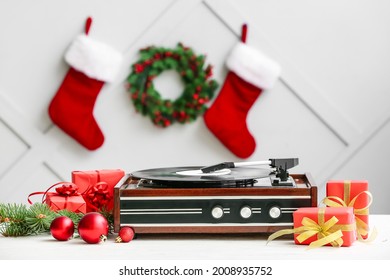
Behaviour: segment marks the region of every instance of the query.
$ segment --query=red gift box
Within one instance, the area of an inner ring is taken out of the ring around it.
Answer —
[[[343,181],[328,181],[326,185],[326,193],[327,197],[323,201],[324,204],[331,207],[343,207],[348,206],[354,208],[354,212],[356,219],[356,224],[358,233],[358,237],[362,237],[364,239],[368,238],[369,224],[369,207],[372,201],[371,195],[368,191],[368,182],[363,180],[357,181]]]
[[[296,244],[301,244],[310,245],[310,247],[319,247],[325,245],[337,247],[343,246],[346,247],[351,246],[356,239],[356,232],[355,219],[352,207],[320,207],[322,208],[314,207],[307,207],[303,208],[300,208],[293,213],[294,227],[294,240]]]
[[[66,182],[60,182],[55,184],[50,187],[44,192],[35,192],[30,194],[28,198],[28,203],[32,204],[30,197],[34,195],[42,195],[42,203],[48,204],[51,210],[55,211],[64,210],[68,210],[77,213],[86,213],[86,203],[84,199],[78,191],[78,187],[75,184]],[[52,188],[56,187],[57,185],[56,192],[49,192]]]
[[[69,196],[65,196],[57,195],[59,194],[52,192],[54,193],[47,193],[46,196],[46,202],[53,211],[66,210],[64,209],[77,213],[81,213],[85,214],[86,212],[86,205],[85,201],[81,195]]]
[[[72,171],[72,182],[78,186],[80,192],[87,203],[87,212],[90,212],[104,209],[108,211],[112,211],[114,200],[113,201],[114,187],[126,173],[122,169],[104,169],[102,170],[76,171]]]

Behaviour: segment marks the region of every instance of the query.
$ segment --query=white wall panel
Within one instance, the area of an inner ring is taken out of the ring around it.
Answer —
[[[1,157],[0,162],[0,176],[6,172],[23,154],[28,148],[24,142],[19,138],[14,133],[0,118],[0,132],[1,138],[0,153]]]
[[[305,75],[348,119],[352,121],[361,132],[368,127],[375,118],[387,109],[389,101],[390,81],[387,77],[390,70],[390,53],[387,51],[390,45],[390,37],[389,33],[390,19],[387,14],[390,9],[390,2],[378,0],[370,1],[361,0],[352,2],[344,0],[317,1],[303,0],[293,1],[283,0],[279,1],[265,0],[261,1],[243,0],[235,5],[267,38],[280,53],[291,61],[295,67]]]
[[[390,184],[388,179],[389,169],[390,147],[390,118],[379,131],[375,134],[373,138],[368,141],[365,146],[358,150],[353,156],[347,164],[345,164],[331,176],[331,179],[346,179],[357,180],[361,179],[368,180],[370,189],[373,196],[373,203],[370,209],[370,213],[377,213],[386,214],[390,213],[390,205],[389,201],[390,197],[389,192]]]
[[[54,184],[60,181],[57,175],[52,172],[48,166],[43,163],[38,165],[34,166],[34,173],[26,172],[27,176],[24,176],[23,181],[15,185],[8,186],[3,193],[5,197],[1,196],[1,201],[9,203],[17,203],[28,204],[28,197],[31,193],[36,192],[40,192],[45,191]],[[42,202],[42,195],[35,195],[30,197],[32,202]]]
[[[256,135],[257,147],[254,158],[287,157],[298,157],[301,163],[291,171],[300,173],[305,172],[310,172],[315,179],[324,167],[344,149],[345,145],[332,133],[329,130],[302,102],[279,81],[273,90],[264,92],[257,101],[250,112],[248,118],[248,124],[253,134]]]

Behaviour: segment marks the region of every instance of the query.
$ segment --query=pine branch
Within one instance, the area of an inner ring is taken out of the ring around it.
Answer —
[[[28,226],[30,231],[29,234],[34,235],[46,232],[50,230],[50,226],[56,215],[49,207],[47,204],[38,203],[34,203],[29,209],[25,218],[27,226]]]
[[[61,210],[57,212],[51,210],[47,204],[43,203],[36,203],[28,207],[22,204],[9,204],[0,203],[0,234],[7,237],[12,237],[34,235],[45,233],[50,231],[50,226],[52,222],[56,217],[63,216],[69,217],[73,222],[75,226],[76,235],[79,221],[85,215],[81,213],[77,213],[67,210]],[[107,220],[109,224],[110,233],[113,233],[113,216],[110,212],[103,209],[101,213]]]
[[[109,234],[114,232],[114,218],[112,213],[104,208],[102,208],[100,213],[105,217],[109,225]]]
[[[27,216],[28,210],[26,206],[21,204],[0,204],[0,234],[7,236],[21,236],[28,235],[29,229],[26,223],[25,218]]]

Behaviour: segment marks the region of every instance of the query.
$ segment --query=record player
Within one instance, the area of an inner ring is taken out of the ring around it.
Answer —
[[[124,176],[114,189],[114,231],[118,232],[121,227],[126,226],[132,227],[136,233],[241,233],[272,232],[293,226],[292,213],[300,207],[317,207],[317,187],[309,173],[301,174],[289,174],[288,170],[298,164],[298,158],[288,158],[286,159],[273,159],[256,162],[226,162],[206,167],[194,166],[148,169],[130,173]]]

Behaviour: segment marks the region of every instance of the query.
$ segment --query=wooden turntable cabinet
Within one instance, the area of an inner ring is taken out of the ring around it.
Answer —
[[[284,164],[285,159],[275,161],[271,161],[272,172],[266,171],[268,176],[264,176],[264,170],[242,167],[232,166],[232,172],[227,175],[215,176],[203,173],[199,176],[188,177],[179,175],[183,172],[202,169],[198,166],[152,169],[134,172],[126,175],[114,188],[114,231],[118,232],[121,227],[126,226],[132,227],[136,233],[240,233],[273,232],[286,228],[292,228],[293,224],[292,213],[300,207],[317,207],[317,187],[309,173],[301,174],[288,174],[287,170],[292,164]]]

